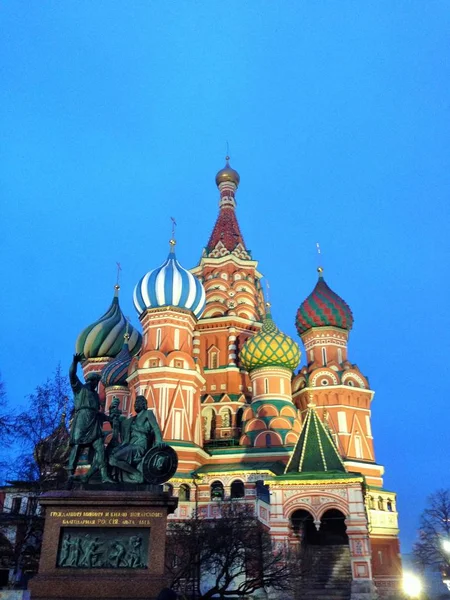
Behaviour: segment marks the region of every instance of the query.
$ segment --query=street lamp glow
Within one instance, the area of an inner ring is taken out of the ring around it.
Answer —
[[[450,540],[446,539],[445,538],[442,542],[442,547],[445,553],[446,553],[450,554]]]
[[[403,590],[407,596],[411,598],[415,598],[419,597],[420,593],[421,593],[423,588],[421,580],[415,575],[411,573],[406,572],[403,576]]]

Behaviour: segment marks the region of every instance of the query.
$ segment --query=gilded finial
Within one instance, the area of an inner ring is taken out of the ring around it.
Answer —
[[[118,296],[118,293],[120,289],[120,273],[122,269],[120,263],[116,261],[117,269],[116,283],[114,286],[115,291],[115,295]]]
[[[323,269],[324,268],[320,265],[321,259],[321,250],[320,245],[317,241],[316,243],[317,255],[318,264],[319,263],[317,267],[317,272],[319,273],[319,277],[322,277]]]
[[[170,240],[169,241],[170,247],[170,251],[173,252],[176,244],[175,233],[175,229],[177,224],[174,218],[172,217],[170,217],[170,218],[172,222],[172,236]]]
[[[126,321],[126,330],[124,336],[124,337],[125,342],[128,342],[130,338],[129,329],[130,325],[130,321],[129,317],[125,317]]]

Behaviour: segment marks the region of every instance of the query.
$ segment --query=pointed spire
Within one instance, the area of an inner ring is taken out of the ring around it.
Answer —
[[[299,438],[285,470],[285,474],[290,474],[300,472],[322,472],[335,471],[346,472],[346,468],[338,451],[329,433],[317,414],[315,405],[311,401],[308,405],[308,412]]]
[[[216,183],[220,191],[219,214],[206,248],[207,253],[210,254],[219,244],[222,251],[224,249],[231,253],[240,245],[239,251],[248,255],[242,258],[250,258],[246,249],[244,240],[240,230],[235,211],[236,204],[235,197],[235,193],[240,181],[239,173],[230,167],[229,160],[229,156],[226,156],[226,166],[218,172],[216,176]]]

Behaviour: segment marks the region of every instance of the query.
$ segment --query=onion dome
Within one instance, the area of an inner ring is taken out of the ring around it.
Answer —
[[[202,313],[206,302],[205,291],[200,281],[188,271],[182,267],[176,258],[174,250],[175,241],[171,240],[171,250],[167,259],[160,267],[149,272],[141,278],[135,288],[133,296],[134,304],[139,316],[147,309],[169,306],[190,310],[198,319]]]
[[[318,281],[313,291],[304,301],[299,307],[296,318],[296,325],[299,335],[301,335],[310,328],[317,327],[332,326],[350,331],[353,325],[353,316],[350,308],[345,301],[329,288],[323,277],[323,270],[320,266],[318,269],[319,275]]]
[[[287,368],[293,370],[297,367],[300,361],[300,351],[296,342],[279,330],[272,319],[270,313],[267,313],[260,331],[246,341],[240,354],[240,359],[244,367],[249,371],[262,367],[273,367],[275,366]]]
[[[233,184],[238,188],[240,181],[240,177],[237,171],[231,168],[229,164],[229,156],[226,157],[226,163],[225,167],[218,172],[215,179],[217,187],[222,183],[227,182],[235,183]]]
[[[140,333],[128,323],[120,308],[119,303],[118,294],[120,287],[116,284],[115,293],[111,305],[104,315],[83,330],[78,337],[76,343],[76,352],[83,354],[86,359],[91,358],[116,357],[122,348],[124,336],[128,330],[129,337],[129,351],[134,355],[139,351],[142,341],[142,337]]]
[[[105,388],[113,386],[125,386],[128,373],[128,369],[132,359],[132,356],[129,350],[128,343],[129,334],[127,332],[124,337],[125,339],[122,349],[115,358],[115,359],[108,363],[102,372],[101,381]]]

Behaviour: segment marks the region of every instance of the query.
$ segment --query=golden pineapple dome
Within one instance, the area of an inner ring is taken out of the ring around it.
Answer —
[[[240,180],[240,177],[237,171],[231,168],[229,164],[229,155],[226,158],[226,163],[225,167],[218,172],[216,176],[216,184],[218,187],[221,183],[228,182],[233,182],[238,188]]]
[[[273,366],[283,367],[293,370],[297,367],[300,361],[300,350],[298,344],[288,336],[278,330],[269,312],[265,318],[261,331],[247,340],[242,349],[240,355],[240,360],[246,370],[251,371],[257,368]]]

